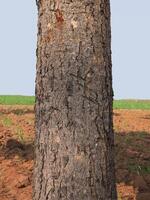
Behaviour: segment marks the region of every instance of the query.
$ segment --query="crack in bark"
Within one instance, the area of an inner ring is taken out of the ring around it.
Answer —
[[[112,85],[111,70],[111,57],[110,44],[111,40],[110,29],[110,9],[108,0],[86,0],[82,1],[76,0],[63,0],[59,1],[55,0],[37,0],[39,21],[38,22],[37,62],[36,85],[36,164],[35,174],[36,178],[34,189],[34,200],[64,200],[68,199],[73,200],[117,200],[113,173],[114,169],[113,158],[113,142],[112,115]],[[72,31],[71,20],[75,20],[77,27]]]

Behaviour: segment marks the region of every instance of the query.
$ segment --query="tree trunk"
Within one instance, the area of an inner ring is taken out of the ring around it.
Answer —
[[[111,52],[110,8],[109,0],[38,0],[38,29],[36,91],[36,130],[35,155],[36,153],[34,176],[34,187],[33,200],[117,200],[116,194],[114,166],[114,139],[112,123],[112,96],[113,98],[112,85]]]

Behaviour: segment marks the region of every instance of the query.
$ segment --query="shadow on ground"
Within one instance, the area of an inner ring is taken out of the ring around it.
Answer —
[[[33,160],[34,158],[34,144],[33,142],[29,143],[23,143],[15,139],[8,139],[5,146],[2,147],[1,150],[2,153],[6,159],[10,159],[17,155],[18,156],[22,159],[29,160]]]
[[[5,110],[1,110],[0,113],[3,114],[12,114],[19,115],[30,114],[34,114],[34,110],[32,109],[25,109],[27,110],[21,109],[12,109],[8,110],[10,109],[7,110],[3,109]]]
[[[115,143],[116,165],[116,171],[117,183],[124,183],[124,184],[129,186],[133,186],[135,193],[137,193],[135,198],[131,198],[131,199],[142,200],[150,200],[150,133],[144,132],[133,132],[125,133],[127,132],[123,132],[121,133],[116,133],[115,136]],[[130,195],[126,194],[127,196],[125,197],[120,198],[122,199],[130,199]]]
[[[116,160],[115,158],[116,166],[116,171],[117,183],[119,190],[119,196],[118,200],[150,200],[150,133],[144,132],[122,132],[120,133],[115,133],[115,150]],[[19,156],[23,161],[32,161],[34,158],[34,142],[29,142],[23,143],[15,139],[9,138],[6,143],[1,149],[1,153],[4,155],[5,159],[12,160],[15,156]]]

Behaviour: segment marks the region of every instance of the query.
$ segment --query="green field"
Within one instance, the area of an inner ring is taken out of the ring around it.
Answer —
[[[33,105],[35,101],[35,97],[33,96],[29,96],[13,95],[1,95],[0,98],[0,104],[3,105]]]
[[[115,100],[114,103],[113,107],[115,108],[113,109],[139,109],[146,110],[150,109],[150,100]]]
[[[150,109],[150,100],[114,100],[114,106],[113,104],[114,109]],[[14,96],[10,95],[1,95],[0,98],[0,104],[3,105],[33,105],[35,101],[35,97],[33,96],[24,96],[18,95]]]

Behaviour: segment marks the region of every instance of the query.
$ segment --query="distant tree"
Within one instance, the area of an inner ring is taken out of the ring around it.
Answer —
[[[34,176],[34,187],[33,200],[117,200],[116,193],[114,166],[114,139],[112,121],[112,101],[113,97],[112,84],[111,43],[110,12],[110,0],[38,0],[38,30],[36,84],[36,104],[35,108],[36,114],[36,128],[35,155],[36,153]]]

